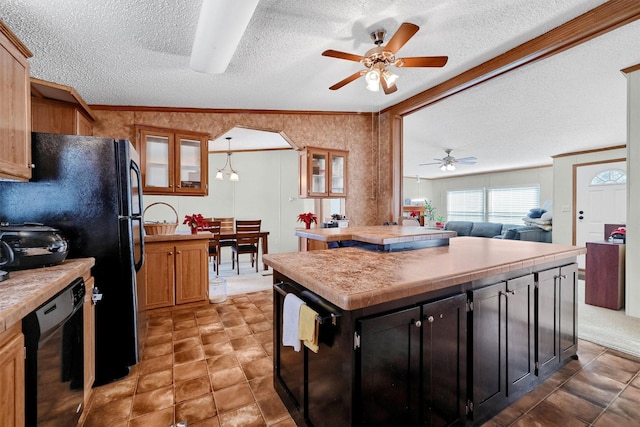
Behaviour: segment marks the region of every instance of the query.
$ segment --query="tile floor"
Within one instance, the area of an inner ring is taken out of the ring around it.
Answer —
[[[148,331],[143,359],[125,379],[96,388],[83,427],[111,427],[166,426],[187,419],[189,427],[220,426],[295,426],[272,386],[272,298],[270,290],[229,297],[225,303],[178,309],[150,314],[147,319]],[[584,341],[579,342],[579,360],[571,362],[530,393],[526,395],[487,422],[484,426],[564,426],[640,426],[640,359]]]

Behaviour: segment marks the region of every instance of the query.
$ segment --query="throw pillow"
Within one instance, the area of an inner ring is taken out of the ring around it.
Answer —
[[[543,209],[539,208],[533,208],[532,210],[531,208],[527,216],[530,218],[540,218],[543,213],[545,213],[545,211]]]

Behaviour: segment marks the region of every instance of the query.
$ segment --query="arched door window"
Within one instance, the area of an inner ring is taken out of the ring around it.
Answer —
[[[617,169],[610,169],[599,173],[593,177],[590,183],[591,186],[607,185],[622,184],[626,184],[626,174],[623,170]]]

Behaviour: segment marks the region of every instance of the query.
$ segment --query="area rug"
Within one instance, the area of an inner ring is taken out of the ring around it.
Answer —
[[[270,267],[268,270],[263,270],[263,266],[259,264],[259,270],[257,274],[254,267],[252,267],[250,262],[240,262],[240,274],[238,275],[236,270],[231,268],[231,261],[221,263],[218,276],[224,278],[227,282],[227,295],[235,295],[261,291],[272,288],[273,272]],[[216,272],[213,271],[213,265],[209,264],[209,277],[210,281],[216,278]]]
[[[625,315],[624,309],[617,311],[585,304],[584,301],[584,280],[579,280],[578,311],[578,334],[579,338],[616,350],[639,357],[640,357],[640,319]]]

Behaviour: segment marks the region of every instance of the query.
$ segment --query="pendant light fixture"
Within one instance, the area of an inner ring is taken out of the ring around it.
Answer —
[[[231,157],[232,153],[230,149],[230,143],[231,137],[226,137],[228,144],[227,159],[225,164],[223,168],[218,169],[216,176],[216,180],[223,180],[223,172],[226,172],[229,177],[229,181],[235,182],[239,181],[239,176],[236,170],[233,169],[231,162]],[[228,165],[229,171],[226,170]]]

